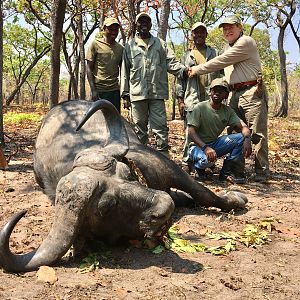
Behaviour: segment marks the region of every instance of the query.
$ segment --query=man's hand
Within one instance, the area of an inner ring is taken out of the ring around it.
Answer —
[[[189,67],[188,71],[188,75],[190,78],[196,75],[196,70],[195,72],[196,67],[194,66],[190,67]]]
[[[251,139],[249,138],[245,138],[243,145],[243,153],[245,158],[246,158],[250,156],[252,152]]]
[[[128,96],[124,96],[123,99],[123,105],[124,109],[129,109],[131,106],[130,97]]]
[[[178,107],[181,118],[181,120],[184,120],[185,116],[185,104],[183,99],[182,98],[178,98]]]
[[[205,148],[204,152],[207,157],[207,158],[209,162],[213,162],[216,161],[217,157],[217,155],[214,149],[208,146],[208,147]]]

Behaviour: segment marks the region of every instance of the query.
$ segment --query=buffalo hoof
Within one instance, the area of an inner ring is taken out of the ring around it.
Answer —
[[[222,210],[229,212],[227,211],[236,210],[240,210],[245,209],[245,206],[248,201],[246,195],[240,192],[234,191],[224,191],[218,194],[219,198],[220,196],[224,201],[224,208],[223,206]]]

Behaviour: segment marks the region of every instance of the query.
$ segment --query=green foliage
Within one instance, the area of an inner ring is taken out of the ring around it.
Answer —
[[[80,273],[86,273],[94,271],[99,268],[100,268],[100,263],[98,259],[99,259],[96,253],[91,253],[81,261],[79,269],[80,269]]]
[[[253,224],[247,224],[244,229],[240,232],[216,233],[209,232],[206,234],[209,239],[216,240],[226,240],[226,244],[211,247],[205,244],[201,243],[193,243],[188,240],[181,238],[178,232],[178,227],[174,224],[168,231],[163,245],[159,245],[152,250],[153,253],[158,254],[164,251],[164,248],[172,250],[176,252],[187,253],[205,252],[210,253],[216,255],[224,255],[232,251],[237,250],[237,242],[241,243],[249,247],[255,247],[260,246],[272,240],[268,238],[269,233],[275,228],[273,224],[276,221],[281,222],[273,217],[261,220],[257,225]],[[264,231],[266,228],[268,232]]]
[[[35,113],[21,113],[9,112],[5,114],[4,115],[4,124],[12,123],[14,124],[18,124],[30,121],[31,122],[37,123],[40,122],[41,117]]]
[[[213,47],[220,53],[222,52],[226,43],[225,39],[223,37],[222,31],[217,27],[216,27],[211,30],[209,30],[208,35],[206,42],[209,45]]]
[[[49,44],[49,40],[43,36],[40,35],[35,28],[21,26],[19,23],[12,23],[6,22],[4,28],[4,45],[3,49],[4,55],[4,59],[3,66],[4,64],[3,74],[5,82],[6,94],[9,94],[19,83],[26,70],[35,59]],[[22,87],[23,96],[30,98],[34,90],[37,91],[37,85],[39,85],[40,89],[45,89],[49,82],[50,60],[46,56],[43,59],[38,61],[38,62],[32,70],[27,78],[27,86],[30,90],[27,91],[25,86]]]

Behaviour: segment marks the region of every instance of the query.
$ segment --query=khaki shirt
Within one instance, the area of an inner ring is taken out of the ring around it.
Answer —
[[[177,75],[181,75],[186,68],[184,65],[177,61],[173,52],[167,45],[165,41],[151,35],[147,46],[140,38],[136,37],[128,42],[125,46],[123,54],[123,58],[121,72],[121,97],[130,96],[131,101],[136,101],[148,99],[169,99],[168,78],[167,72],[177,76]]]
[[[123,46],[116,42],[112,45],[106,43],[98,34],[95,39],[90,45],[86,54],[86,60],[94,62],[93,74],[95,78],[95,85],[97,90],[104,91],[110,91],[119,90],[119,69],[121,65],[122,58]]]
[[[232,45],[227,45],[223,53],[215,58],[209,61],[202,65],[196,66],[196,74],[205,74],[219,70],[224,69],[226,79],[230,85],[237,83],[250,81],[257,80],[258,74],[261,70],[261,63],[256,43],[253,38],[248,36],[243,35]]]

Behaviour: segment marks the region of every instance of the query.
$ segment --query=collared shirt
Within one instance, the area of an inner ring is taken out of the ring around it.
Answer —
[[[168,78],[168,72],[174,75],[182,74],[186,67],[175,59],[176,58],[173,52],[167,45],[165,41],[151,35],[147,47],[145,47],[145,43],[140,38],[136,37],[130,40],[125,46],[123,54],[123,59],[121,71],[121,97],[130,96],[131,101],[135,101],[147,99],[169,99]]]
[[[209,99],[209,87],[212,80],[219,77],[222,77],[223,75],[220,71],[216,71],[205,75],[204,80],[204,94],[202,88],[200,85],[199,77],[195,76],[191,78],[185,77],[187,76],[177,78],[176,91],[176,96],[184,99],[185,106],[185,110],[189,111],[193,110],[194,106],[200,102],[200,101],[204,101]],[[183,54],[181,58],[181,62],[188,67],[197,65],[196,59],[192,50],[190,49]],[[217,56],[217,51],[213,48],[207,45],[206,49],[205,58],[206,62],[212,59]]]
[[[230,85],[237,83],[251,81],[256,80],[260,71],[261,73],[261,63],[256,43],[252,37],[243,35],[232,45],[227,45],[223,53],[215,58],[204,64],[196,67],[196,74],[204,74],[212,72],[219,70],[224,69],[226,79]]]
[[[98,34],[95,39],[91,44],[88,49],[86,56],[86,60],[94,62],[93,74],[95,78],[95,85],[97,90],[104,91],[110,91],[119,90],[119,71],[121,64],[122,58],[123,46],[116,42],[111,45],[105,42],[103,38]]]

